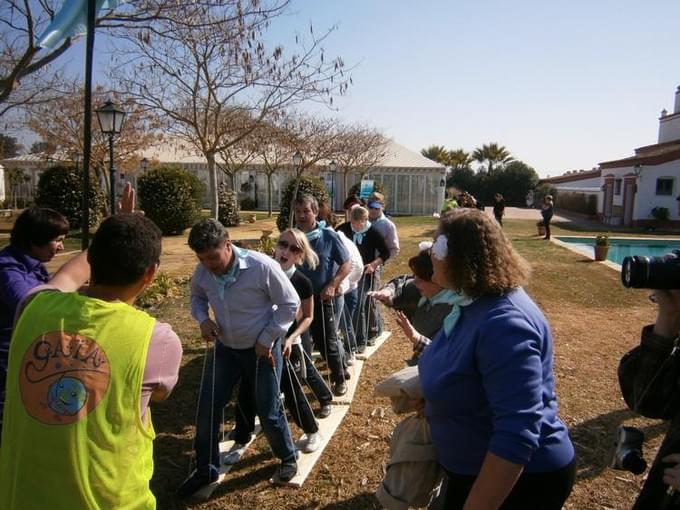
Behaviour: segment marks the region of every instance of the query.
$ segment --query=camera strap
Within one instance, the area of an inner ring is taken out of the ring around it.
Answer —
[[[670,365],[674,365],[678,363],[677,355],[680,348],[680,336],[676,336],[673,342],[673,347],[669,355],[657,370],[652,378],[645,387],[639,396],[636,397],[635,402],[635,407],[632,411],[639,412],[637,404],[639,402],[643,402],[645,398],[660,376],[668,369]]]

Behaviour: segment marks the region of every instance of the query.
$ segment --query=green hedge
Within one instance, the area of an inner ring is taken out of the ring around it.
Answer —
[[[555,202],[559,204],[560,209],[566,210],[593,216],[597,214],[597,196],[594,194],[588,194],[580,192],[558,191]]]
[[[180,168],[171,166],[162,166],[149,171],[138,179],[138,189],[141,209],[145,212],[146,216],[157,224],[164,235],[180,234],[187,228],[191,227],[200,216],[202,198],[204,191],[203,183],[193,174]]]
[[[316,198],[319,203],[328,202],[329,196],[324,181],[318,177],[310,176],[301,176],[298,192],[298,196],[307,194],[312,195]],[[296,179],[294,178],[289,181],[284,190],[281,197],[280,213],[277,219],[277,226],[280,231],[285,230],[288,226],[291,200],[295,189]]]
[[[55,209],[67,217],[71,228],[79,230],[82,226],[83,179],[82,170],[73,167],[55,166],[44,170],[39,178],[35,199],[35,205]],[[90,182],[89,225],[92,229],[97,226],[104,214],[105,204],[105,197],[98,184],[95,176],[90,174]]]

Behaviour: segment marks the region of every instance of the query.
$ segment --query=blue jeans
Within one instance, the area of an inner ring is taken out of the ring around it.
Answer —
[[[213,354],[207,359],[205,377],[199,400],[198,416],[195,445],[198,471],[206,470],[210,463],[219,469],[220,463],[218,443],[223,408],[230,401],[234,387],[242,377],[254,391],[256,412],[274,455],[282,461],[291,461],[295,459],[295,448],[279,396],[279,385],[282,367],[281,343],[277,339],[272,348],[272,354],[275,361],[274,368],[271,367],[267,358],[256,358],[254,347],[242,350],[230,348],[218,341]]]
[[[314,345],[328,365],[331,375],[331,379],[333,383],[344,381],[344,350],[337,337],[337,324],[335,318],[336,312],[339,308],[339,302],[338,298],[322,302],[318,296],[314,296],[314,317],[310,329],[313,337]]]

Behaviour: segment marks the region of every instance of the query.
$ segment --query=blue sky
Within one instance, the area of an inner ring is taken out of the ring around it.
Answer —
[[[534,167],[541,176],[562,174],[565,170],[591,168],[599,162],[631,155],[636,147],[656,143],[660,109],[673,110],[674,90],[680,83],[679,46],[676,27],[680,16],[680,2],[668,0],[644,2],[628,0],[573,0],[566,2],[527,0],[455,0],[447,1],[367,0],[293,0],[291,14],[279,22],[269,38],[285,40],[296,30],[304,33],[311,20],[317,33],[337,23],[338,27],[324,46],[329,56],[340,55],[348,65],[358,64],[347,96],[337,101],[342,119],[372,124],[408,148],[418,150],[432,144],[471,151],[484,143],[497,142],[507,147],[515,157]]]

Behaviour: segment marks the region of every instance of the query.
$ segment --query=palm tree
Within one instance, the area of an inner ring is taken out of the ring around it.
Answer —
[[[483,164],[487,163],[486,168],[488,173],[490,174],[494,171],[494,166],[498,165],[502,166],[514,159],[509,152],[504,146],[500,146],[496,143],[491,143],[487,145],[485,144],[480,148],[475,149],[472,155],[473,160]]]
[[[432,145],[426,149],[421,149],[421,154],[427,158],[440,163],[447,166],[449,165],[449,151],[442,146]]]
[[[473,159],[468,152],[462,149],[458,149],[456,150],[449,151],[448,156],[448,163],[453,169],[468,168]]]

